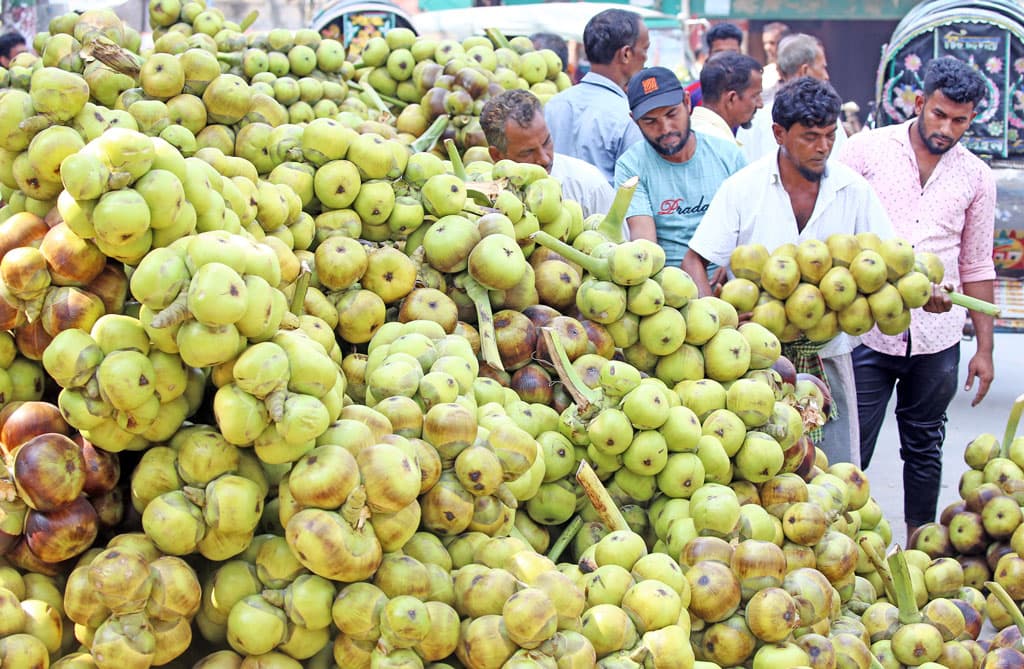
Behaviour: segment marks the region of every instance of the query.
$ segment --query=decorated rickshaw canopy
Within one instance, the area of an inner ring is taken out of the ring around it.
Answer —
[[[876,122],[879,126],[902,122],[913,116],[916,96],[922,91],[925,65],[932,59],[949,55],[968,62],[982,74],[987,84],[988,96],[979,106],[977,116],[963,141],[969,149],[980,155],[997,159],[1024,159],[1024,7],[1011,0],[986,0],[971,2],[960,0],[930,0],[915,6],[896,27],[888,44],[884,45],[876,82]]]

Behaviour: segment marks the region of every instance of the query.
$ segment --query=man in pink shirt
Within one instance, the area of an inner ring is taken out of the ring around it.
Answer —
[[[958,143],[969,127],[987,90],[980,74],[965,63],[949,56],[931,61],[925,73],[924,90],[916,99],[916,117],[905,123],[854,135],[842,150],[839,159],[864,176],[876,190],[891,219],[896,235],[911,242],[916,250],[937,253],[945,268],[945,280],[969,295],[989,301],[993,299],[994,264],[992,258],[996,186],[988,166]],[[953,306],[938,287],[926,308],[914,310],[910,330],[899,336],[886,336],[873,329],[853,353],[858,397],[862,467],[868,467],[894,385],[897,393],[896,411],[903,459],[904,505],[908,534],[935,518],[942,468],[941,450],[945,436],[946,410],[956,392],[960,354],[959,345],[967,311]],[[977,351],[968,364],[966,390],[978,379],[978,390],[972,405],[980,404],[993,380],[993,325],[991,317],[970,312],[977,334]]]

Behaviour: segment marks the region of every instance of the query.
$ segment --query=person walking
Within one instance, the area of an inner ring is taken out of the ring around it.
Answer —
[[[859,133],[849,139],[838,158],[869,181],[881,198],[898,236],[914,245],[915,250],[936,253],[942,261],[946,281],[968,295],[992,302],[995,270],[992,258],[996,185],[990,167],[960,144],[987,93],[983,79],[970,65],[951,56],[932,60],[924,71],[924,89],[915,100],[915,118],[898,125]],[[891,337],[874,330],[864,335],[853,355],[860,422],[861,466],[869,467],[894,387],[904,485],[904,509],[908,535],[935,518],[941,480],[946,411],[956,392],[959,377],[960,341],[968,311],[952,305],[943,290],[935,288],[930,304],[913,312],[909,331]],[[979,384],[971,406],[977,406],[984,398],[994,377],[992,317],[971,311],[970,316],[977,335],[977,350],[967,367],[965,390]]]
[[[686,251],[689,240],[722,182],[745,164],[736,143],[692,132],[684,89],[671,71],[661,66],[642,70],[629,82],[628,93],[631,113],[646,141],[635,144],[620,158],[616,167],[615,180],[618,185],[635,175],[640,179],[626,216],[631,238],[655,241],[665,250],[667,265],[679,266]]]
[[[732,251],[741,244],[762,244],[770,250],[788,243],[797,244],[806,239],[826,240],[831,234],[872,232],[885,239],[893,234],[887,213],[868,182],[851,168],[828,159],[834,146],[841,100],[829,83],[805,76],[779,89],[772,109],[773,127],[777,143],[776,152],[744,168],[724,182],[693,236],[682,266],[694,279],[702,296],[713,292],[704,275],[709,262],[728,267]],[[851,356],[855,341],[842,333],[823,346],[803,341],[783,348],[800,371],[815,373],[830,386],[835,413],[826,423],[817,444],[831,462],[858,462],[860,441],[856,393]]]
[[[650,42],[649,32],[637,13],[619,9],[609,9],[596,14],[584,28],[584,46],[591,68],[578,84],[555,95],[545,103],[544,116],[552,135],[556,152],[586,161],[599,169],[610,185],[614,178],[616,160],[631,146],[642,139],[642,135],[630,116],[625,90],[630,78],[644,67]]]

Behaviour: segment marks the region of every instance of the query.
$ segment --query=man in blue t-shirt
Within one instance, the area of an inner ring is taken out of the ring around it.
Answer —
[[[666,68],[656,67],[642,70],[630,80],[627,91],[631,114],[647,141],[634,144],[616,162],[615,181],[617,185],[636,174],[640,180],[627,214],[631,239],[645,238],[658,243],[665,251],[667,264],[679,266],[688,248],[689,241],[722,182],[745,165],[743,155],[735,143],[691,131],[688,102],[679,80]]]

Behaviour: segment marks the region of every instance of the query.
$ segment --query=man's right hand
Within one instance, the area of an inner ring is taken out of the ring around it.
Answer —
[[[681,267],[690,276],[697,286],[699,297],[705,297],[713,294],[712,288],[707,278],[706,268],[708,263],[700,255],[688,249],[681,262]]]
[[[728,272],[724,267],[718,266],[712,274],[710,282],[710,286],[716,297],[720,292],[722,287],[728,279]]]
[[[941,286],[937,284],[932,284],[932,294],[929,300],[923,307],[924,311],[935,313],[944,313],[950,311],[953,305],[948,293],[955,288],[952,284],[947,283]]]

